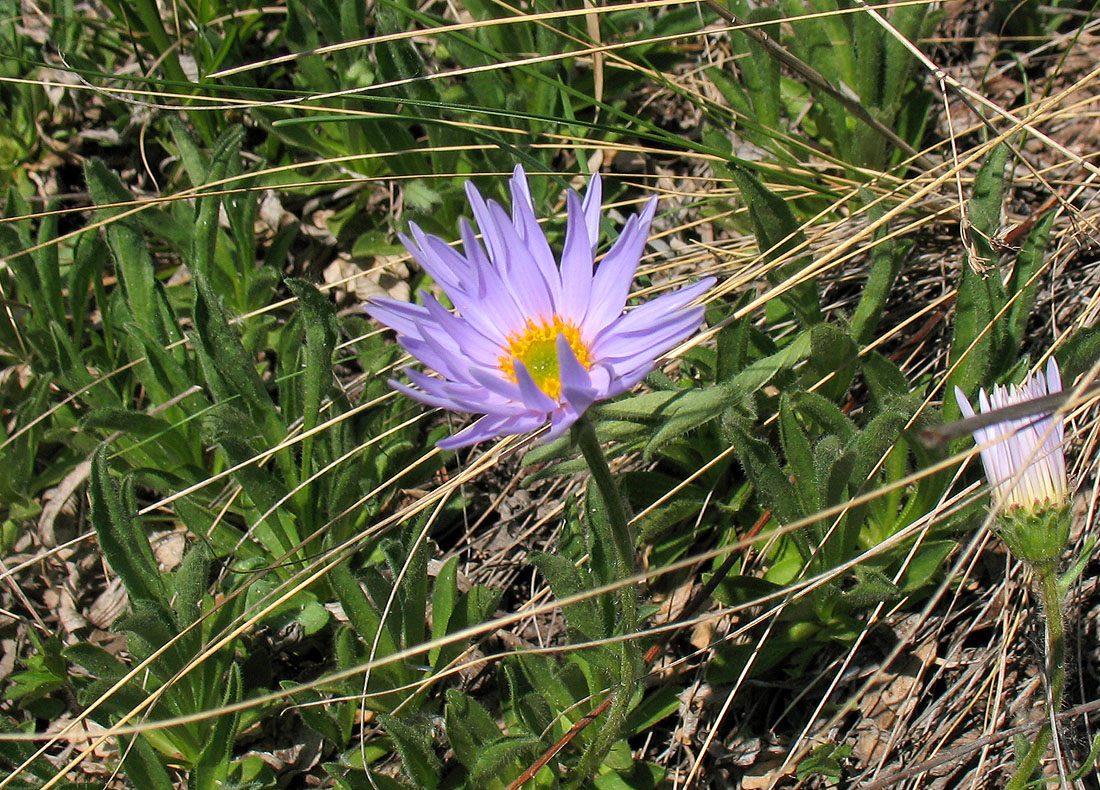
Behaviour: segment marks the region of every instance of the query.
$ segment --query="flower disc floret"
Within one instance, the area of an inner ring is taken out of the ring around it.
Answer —
[[[559,266],[536,217],[525,173],[518,165],[511,180],[512,206],[511,217],[496,201],[486,201],[469,182],[465,188],[482,240],[464,219],[460,225],[464,254],[412,224],[402,242],[450,300],[455,310],[448,310],[434,296],[421,291],[421,305],[384,298],[372,299],[365,308],[374,318],[394,329],[402,346],[438,376],[407,370],[412,386],[391,380],[391,386],[424,403],[446,409],[484,415],[467,429],[438,443],[445,450],[505,435],[529,432],[550,422],[550,438],[561,434],[594,403],[634,388],[656,365],[658,359],[700,326],[704,307],[695,303],[715,282],[711,277],[626,311],[630,287],[642,254],[657,203],[653,197],[638,215],[631,216],[597,268],[594,257],[598,242],[602,191],[599,175],[593,175],[583,199],[571,190],[567,195],[567,227]]]
[[[557,351],[557,336],[562,335],[580,364],[587,370],[592,367],[589,351],[581,338],[579,329],[555,315],[550,321],[544,319],[530,320],[523,331],[509,335],[506,353],[500,357],[500,368],[511,382],[517,383],[515,361],[522,363],[539,389],[556,401],[560,401],[561,385]]]

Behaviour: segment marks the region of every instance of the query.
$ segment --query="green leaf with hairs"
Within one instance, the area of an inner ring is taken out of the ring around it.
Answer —
[[[363,641],[369,644],[374,644],[381,622],[379,614],[356,578],[348,568],[346,562],[335,565],[329,572],[328,579],[352,627]],[[397,651],[397,644],[388,629],[383,628],[378,638],[376,657],[381,658],[391,655]]]
[[[537,737],[526,735],[502,736],[495,742],[486,746],[481,752],[480,756],[471,770],[471,786],[480,788],[505,787],[500,780],[501,771],[511,765],[517,766],[521,762],[527,762],[538,753],[540,742]]]
[[[333,716],[329,714],[329,704],[325,704],[324,698],[313,689],[302,689],[295,692],[293,696],[298,714],[305,725],[329,741],[338,748],[343,748],[347,740],[340,725]],[[284,680],[280,684],[284,690],[293,691],[297,684],[292,681]],[[345,703],[332,703],[332,705],[341,705]]]
[[[153,338],[136,322],[131,321],[121,326],[131,358],[140,360],[134,370],[154,403],[162,404],[180,395],[194,384],[195,372],[161,344]],[[210,405],[201,392],[196,391],[182,402],[195,405],[194,411],[198,411],[202,405]]]
[[[117,203],[132,204],[135,198],[124,186],[116,173],[107,168],[102,161],[92,158],[85,163],[85,176],[93,202],[101,208],[97,215],[105,222],[105,231],[121,286],[132,316],[152,336],[167,345],[168,339],[164,334],[159,314],[159,303],[155,294],[157,287],[154,264],[134,217],[121,215],[134,210],[132,206],[106,206]]]
[[[768,444],[749,435],[742,427],[735,424],[728,424],[725,429],[730,433],[735,451],[747,475],[754,485],[762,505],[771,510],[780,523],[787,524],[796,520],[803,515],[798,505],[799,499],[793,489],[788,476],[781,467],[773,449]]]
[[[170,431],[172,427],[167,421],[131,409],[111,408],[102,408],[90,412],[81,422],[82,430],[102,430],[110,432],[120,432],[139,438],[153,437]]]
[[[85,642],[79,642],[64,648],[61,654],[64,658],[82,667],[95,677],[101,679],[116,679],[121,677],[128,671],[128,667],[112,654],[101,647]]]
[[[766,187],[751,170],[731,160],[727,165],[746,205],[760,251],[766,261],[785,261],[777,266],[769,266],[767,276],[773,286],[780,286],[793,278],[801,276],[801,272],[813,264],[809,254],[796,252],[805,245],[806,239],[787,201]],[[779,297],[796,315],[805,328],[822,322],[819,299],[815,282],[812,278],[785,290]]]
[[[211,560],[209,551],[204,543],[199,542],[193,545],[185,554],[182,561],[176,571],[173,580],[174,600],[173,604],[180,627],[191,626],[198,618],[201,612],[200,605],[203,597],[206,593]]]
[[[805,360],[813,347],[813,338],[820,330],[820,326],[802,333],[781,350],[763,359],[758,360],[725,383],[716,386],[678,392],[674,398],[665,403],[659,416],[663,421],[646,445],[646,457],[651,459],[661,447],[692,429],[721,416],[730,410],[744,409],[744,400],[762,389],[777,376]]]
[[[864,380],[878,409],[882,409],[898,398],[909,397],[909,385],[903,373],[895,364],[876,351],[864,351],[861,357],[861,369]]]
[[[128,783],[133,787],[148,788],[148,790],[175,790],[176,786],[169,775],[158,754],[142,735],[135,735],[122,749],[123,765]]]
[[[872,249],[870,270],[855,310],[849,322],[852,336],[861,347],[870,343],[874,338],[898,274],[913,245],[911,240],[888,239],[889,225],[885,223],[876,230]],[[883,213],[883,209],[879,203],[871,211],[871,220],[877,220]]]
[[[317,423],[323,395],[330,389],[333,378],[332,367],[332,357],[336,344],[338,332],[336,312],[331,302],[309,282],[298,278],[288,278],[285,283],[298,300],[300,309],[304,312],[305,340],[304,350],[305,360],[303,395],[303,432],[309,432]]]
[[[848,391],[856,371],[858,356],[858,348],[848,329],[839,325],[822,323],[814,327],[811,336],[812,343],[801,378],[806,389],[814,388],[818,394],[832,401],[841,401]]]
[[[215,718],[198,760],[194,766],[190,777],[189,790],[218,790],[225,787],[240,723],[241,712],[237,710],[230,713],[223,713]],[[242,682],[240,665],[234,661],[229,667],[225,684],[225,692],[220,701],[223,707],[233,705],[241,700]]]
[[[444,714],[447,735],[458,761],[469,769],[476,764],[486,745],[492,743],[502,737],[500,728],[484,706],[471,696],[458,689],[447,689],[446,694],[446,704]]]
[[[194,270],[195,300],[193,315],[196,343],[208,387],[217,400],[222,402],[235,401],[249,414],[269,446],[277,445],[285,439],[286,431],[275,405],[256,369],[256,362],[243,345],[239,332],[231,327],[221,302],[204,276]],[[288,464],[281,464],[280,468],[293,480],[293,474]]]
[[[224,195],[201,193],[195,208],[195,224],[193,230],[189,262],[193,274],[198,273],[208,279],[213,279],[215,275],[214,267],[215,253],[220,225],[220,209],[223,205]],[[218,182],[224,178],[232,160],[238,156],[244,132],[243,128],[237,126],[229,129],[220,137],[211,156],[204,183]]]
[[[60,324],[65,323],[66,318],[63,298],[64,294],[59,257],[59,244],[54,243],[58,235],[58,225],[61,214],[58,210],[59,204],[56,199],[49,202],[40,221],[37,239],[38,248],[33,254],[35,264],[41,285],[41,290],[38,296],[45,303],[47,317]]]
[[[1008,175],[1007,166],[1011,152],[1007,144],[1001,143],[992,149],[984,161],[975,178],[971,196],[967,203],[966,214],[970,230],[970,263],[972,269],[983,270],[996,265],[995,242],[1001,230]]]
[[[392,739],[400,757],[406,773],[421,790],[435,790],[439,785],[442,775],[442,763],[432,748],[432,738],[426,722],[411,723],[387,714],[379,714],[379,721],[386,733]]]
[[[857,429],[855,425],[834,402],[816,392],[804,390],[798,390],[790,394],[792,404],[803,418],[809,421],[818,428],[821,433],[836,435],[843,441],[848,441],[856,435]]]
[[[976,176],[972,196],[967,205],[967,217],[970,224],[968,260],[962,267],[957,292],[954,332],[949,353],[949,363],[955,369],[944,385],[944,420],[957,419],[961,414],[951,393],[956,385],[970,397],[998,371],[990,369],[1004,345],[1004,323],[993,319],[1005,304],[1006,297],[994,254],[993,241],[1000,231],[1002,210],[1006,188],[1006,167],[1010,151],[1003,143],[991,151]]]
[[[565,557],[553,554],[538,552],[530,555],[530,560],[547,581],[558,600],[582,595],[592,588],[592,579]],[[578,642],[601,639],[610,636],[612,632],[595,597],[587,597],[562,607],[568,627],[573,633],[571,639]]]
[[[1082,327],[1070,334],[1060,348],[1057,356],[1060,363],[1064,385],[1072,382],[1078,377],[1088,372],[1100,359],[1100,325],[1089,327]]]
[[[118,574],[132,598],[161,602],[166,601],[166,589],[151,548],[138,520],[132,515],[135,511],[131,484],[127,481],[121,489],[111,477],[107,460],[108,448],[102,445],[93,456],[90,479],[91,521],[97,535],[100,548],[111,567]]]
[[[459,594],[457,581],[458,555],[449,558],[445,561],[438,571],[432,592],[432,616],[431,637],[433,641],[441,639],[447,634],[450,621],[458,601]],[[441,647],[434,647],[429,653],[429,664],[437,668]]]
[[[815,475],[813,446],[799,422],[798,412],[789,393],[784,393],[780,399],[778,418],[782,448],[793,477],[792,489],[798,500],[802,513],[812,513],[821,509],[823,503],[822,494]]]
[[[471,627],[479,625],[491,618],[500,601],[502,591],[483,585],[475,585],[459,597],[447,625],[447,634],[453,634]],[[466,640],[456,640],[440,648],[433,665],[440,667],[448,665],[465,650],[468,643]]]
[[[957,548],[958,544],[951,540],[936,540],[923,543],[906,565],[897,585],[902,594],[910,594],[930,584],[936,577],[936,573],[950,554]]]
[[[1008,349],[1014,352],[1024,340],[1027,324],[1032,315],[1036,297],[1042,282],[1042,277],[1038,275],[1042,268],[1044,258],[1056,212],[1051,211],[1039,220],[1028,235],[1016,257],[1015,264],[1007,285],[1007,292],[1012,299],[1007,318]]]

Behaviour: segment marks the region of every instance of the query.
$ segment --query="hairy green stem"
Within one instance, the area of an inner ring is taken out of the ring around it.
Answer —
[[[1050,687],[1050,700],[1053,713],[1057,714],[1061,710],[1066,674],[1064,636],[1064,600],[1056,566],[1052,565],[1040,569],[1040,585],[1042,602],[1046,621],[1046,664]]]
[[[1024,790],[1031,782],[1033,776],[1041,761],[1042,756],[1051,740],[1051,729],[1049,723],[1043,725],[1026,755],[1017,764],[1016,770],[1011,779],[1005,786],[1005,790]]]
[[[1039,578],[1040,595],[1044,612],[1046,629],[1046,654],[1045,659],[1052,719],[1061,711],[1066,673],[1065,663],[1063,590],[1059,581],[1056,564],[1050,563],[1035,568]],[[1006,786],[1006,790],[1023,790],[1029,783],[1054,735],[1050,722],[1043,725],[1025,757],[1020,762],[1014,775]]]
[[[632,577],[636,572],[634,545],[622,497],[597,437],[594,425],[587,415],[580,418],[574,427],[574,438],[581,450],[604,504],[611,529],[614,569],[617,580],[623,580]],[[619,592],[624,619],[624,625],[628,633],[636,631],[638,626],[637,617],[638,600],[636,586],[632,583],[622,587]]]
[[[622,642],[619,686],[612,692],[614,696],[607,711],[606,717],[582,755],[567,786],[571,789],[585,786],[588,777],[596,773],[604,758],[618,739],[625,724],[633,696],[637,686],[637,673],[635,667],[634,656],[628,641]]]
[[[584,415],[574,426],[573,437],[583,454],[603,503],[611,533],[614,572],[617,582],[632,578],[636,572],[634,545],[622,496],[600,445],[593,422]],[[608,708],[605,720],[582,755],[568,787],[579,787],[587,781],[588,776],[596,772],[607,753],[618,739],[625,723],[638,682],[638,669],[634,646],[629,638],[620,642],[618,687],[612,692],[614,696]],[[633,582],[621,587],[618,592],[623,618],[622,622],[624,633],[628,636],[638,631],[638,590]]]

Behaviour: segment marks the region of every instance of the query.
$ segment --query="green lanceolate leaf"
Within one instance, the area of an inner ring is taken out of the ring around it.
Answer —
[[[950,540],[937,540],[924,543],[907,564],[898,582],[898,588],[904,594],[910,594],[928,585],[936,578],[935,574],[943,563],[957,546],[957,542]]]
[[[99,430],[123,432],[132,436],[142,438],[153,437],[171,430],[171,424],[162,419],[129,409],[110,408],[92,410],[80,423],[83,430]]]
[[[428,579],[427,566],[429,553],[428,540],[418,540],[423,518],[417,518],[414,522],[418,527],[410,532],[409,539],[402,554],[407,554],[407,560],[401,555],[402,563],[406,568],[401,587],[402,613],[402,634],[405,646],[410,647],[424,642],[426,630],[427,592]],[[395,573],[401,568],[395,568]]]
[[[1006,167],[1011,152],[1008,146],[1002,143],[996,146],[988,155],[975,178],[972,195],[967,204],[967,218],[970,228],[970,264],[973,269],[983,270],[996,264],[994,244],[1001,230],[1006,188]]]
[[[823,323],[813,327],[811,336],[812,344],[802,376],[806,388],[816,387],[816,392],[833,401],[840,401],[847,392],[855,373],[858,354],[857,345],[847,329],[838,325]]]
[[[453,556],[444,562],[437,575],[432,592],[432,616],[431,637],[433,641],[440,639],[448,633],[448,626],[457,603],[459,595],[457,580],[458,556]],[[441,648],[437,647],[431,650],[429,654],[429,662],[433,667],[437,667]]]
[[[355,577],[347,567],[345,562],[333,567],[329,574],[329,580],[346,614],[351,625],[366,644],[373,644],[381,623],[378,613]],[[397,651],[397,645],[388,629],[383,628],[378,640],[376,657],[383,658]]]
[[[285,428],[281,423],[278,412],[257,371],[255,362],[242,343],[240,334],[231,327],[221,303],[205,278],[196,270],[193,274],[195,285],[194,323],[197,345],[200,349],[207,386],[218,401],[238,401],[238,407],[252,414],[257,426],[262,430],[266,441],[273,446],[285,439]]]
[[[531,562],[543,574],[558,600],[585,594],[592,586],[591,579],[586,577],[585,573],[565,557],[540,552],[530,555]],[[564,607],[563,611],[568,625],[574,632],[574,641],[586,641],[604,638],[612,634],[595,598],[584,598]]]
[[[993,330],[990,326],[999,305],[985,279],[968,265],[964,265],[957,295],[954,331],[949,357],[950,364],[955,366],[944,387],[944,420],[949,421],[962,416],[952,394],[954,386],[958,386],[969,396],[974,394],[979,386],[987,381],[994,348]]]
[[[69,646],[64,649],[62,654],[65,659],[77,664],[85,669],[95,677],[101,679],[116,679],[122,677],[129,668],[106,650],[96,645],[84,642],[80,642]]]
[[[971,397],[980,385],[987,383],[993,362],[999,358],[1004,347],[1005,330],[1003,321],[993,319],[1006,303],[1006,297],[1000,274],[997,270],[993,242],[1000,229],[1005,190],[1006,169],[1009,153],[1007,146],[1001,144],[990,153],[975,179],[973,195],[967,206],[967,214],[971,231],[968,263],[962,267],[957,292],[954,332],[948,359],[954,370],[945,383],[944,420],[956,419],[961,414],[951,392],[956,385]]]
[[[193,230],[190,257],[190,264],[193,273],[200,273],[208,279],[214,279],[214,258],[219,229],[219,211],[223,202],[223,196],[203,194],[197,201],[195,212],[195,226]],[[210,166],[206,174],[206,183],[220,181],[224,178],[232,160],[237,156],[244,133],[242,127],[233,127],[225,132],[218,141],[212,154]]]
[[[875,416],[848,444],[856,450],[856,464],[854,468],[852,481],[854,485],[864,485],[872,471],[886,454],[896,447],[908,419],[911,415],[911,411],[904,408],[905,404],[899,404],[898,408],[889,409]],[[899,451],[904,452],[906,448],[902,446]]]
[[[39,248],[33,255],[42,290],[39,295],[47,308],[49,317],[59,324],[64,323],[66,318],[64,309],[62,280],[59,259],[59,245],[53,242],[57,238],[60,213],[56,211],[58,204],[56,200],[50,202],[40,224],[37,241]]]
[[[785,524],[797,520],[802,514],[798,504],[798,498],[793,490],[788,476],[781,467],[774,451],[767,443],[750,436],[740,425],[728,424],[725,429],[729,432],[735,450],[747,475],[754,485],[763,506],[769,508],[779,522]]]
[[[1026,327],[1031,315],[1040,284],[1040,278],[1036,276],[1042,266],[1055,214],[1051,212],[1041,218],[1029,234],[1017,256],[1007,287],[1009,297],[1013,300],[1008,312],[1006,352],[1016,350],[1024,340]]]
[[[824,437],[815,447],[815,464],[818,483],[823,493],[825,505],[837,504],[847,499],[848,485],[851,479],[851,471],[855,462],[855,455],[843,445],[839,437],[831,434]]]
[[[721,383],[730,380],[746,366],[749,358],[749,340],[752,329],[749,315],[723,328],[718,334],[716,340],[717,350],[715,378],[716,383]]]
[[[303,432],[309,432],[317,423],[323,394],[330,390],[332,378],[332,356],[336,344],[338,329],[335,310],[331,302],[327,299],[311,284],[304,280],[291,278],[286,280],[286,284],[298,299],[300,307],[305,316],[305,365],[303,391]]]
[[[147,788],[151,790],[172,790],[176,788],[157,753],[143,736],[137,734],[123,751],[123,765],[127,780],[133,787]]]
[[[476,585],[458,597],[453,611],[448,621],[446,633],[452,634],[485,622],[490,618],[497,607],[501,596],[500,590],[481,585]],[[467,640],[457,640],[440,647],[432,664],[439,667],[447,666],[465,650]]]
[[[499,777],[501,770],[511,763],[518,763],[520,757],[530,757],[536,753],[540,743],[538,737],[518,735],[499,738],[496,742],[483,749],[476,763],[471,770],[471,782],[473,787],[487,787],[492,780]]]
[[[769,261],[782,259],[805,243],[805,237],[787,202],[763,185],[749,169],[731,161],[728,166],[746,204],[761,253]],[[798,317],[806,328],[822,321],[816,284],[811,280],[794,286],[783,293],[780,297]],[[779,266],[769,268],[768,280],[777,287],[810,266],[812,262],[809,255],[799,255]]]
[[[584,500],[585,519],[588,526],[588,530],[581,530],[587,543],[586,548],[591,560],[591,566],[596,582],[602,585],[612,583],[621,577],[615,566],[616,558],[613,548],[615,539],[607,505],[598,487],[590,482]],[[632,546],[637,540],[632,533],[629,539]]]
[[[905,259],[912,247],[912,242],[906,240],[886,239],[890,227],[884,224],[875,232],[875,245],[872,252],[871,267],[859,301],[850,321],[852,336],[861,347],[873,339],[899,272]],[[884,211],[877,207],[871,214],[871,219],[876,220]]]
[[[47,356],[56,375],[71,390],[78,390],[90,384],[93,379],[81,359],[81,351],[75,347],[68,333],[60,324],[51,320],[49,324],[49,332],[52,351],[52,355]]]
[[[207,418],[204,426],[209,437],[221,447],[230,463],[237,468],[234,475],[251,502],[265,517],[251,524],[250,528],[273,556],[280,557],[292,550],[299,541],[295,515],[291,509],[281,506],[287,486],[275,475],[255,462],[258,453],[255,448],[241,437],[251,437],[257,431],[250,419],[232,406],[221,406],[213,410]]]
[[[421,722],[416,724],[408,723],[388,714],[379,714],[379,721],[394,743],[402,761],[405,771],[418,787],[424,790],[434,790],[440,784],[442,764],[432,747],[432,742],[427,723]]]
[[[211,559],[209,552],[205,544],[200,542],[195,544],[188,550],[175,574],[173,581],[174,598],[174,608],[181,627],[189,626],[197,620],[200,612],[200,603],[206,591]]]
[[[819,429],[821,433],[836,435],[843,441],[847,441],[855,435],[857,430],[854,424],[833,401],[816,392],[800,390],[790,393],[791,402],[801,416]]]
[[[300,690],[294,696],[298,713],[306,725],[339,748],[343,748],[347,741],[348,736],[345,732],[342,721],[338,720],[337,710],[348,703],[334,703],[330,705],[323,705],[324,699],[321,695],[312,690]],[[296,684],[292,681],[282,681],[281,686],[287,690],[292,690]]]
[[[217,716],[190,778],[189,790],[217,790],[224,787],[235,744],[240,721],[240,710]],[[230,666],[224,695],[221,700],[223,706],[233,705],[241,700],[242,682],[240,665],[234,662]]]
[[[163,324],[158,313],[159,305],[155,295],[157,287],[153,262],[135,220],[129,217],[114,219],[126,211],[131,211],[133,206],[103,208],[99,214],[106,220],[106,234],[120,282],[133,318],[152,336],[166,344],[168,340],[163,331]],[[85,175],[93,201],[99,206],[118,203],[134,203],[134,197],[123,185],[119,177],[98,159],[89,159],[85,166]]]
[[[447,689],[446,694],[446,705],[444,714],[447,734],[457,759],[468,768],[472,768],[477,762],[485,746],[501,738],[500,728],[484,706],[474,698],[457,689]]]
[[[173,640],[177,633],[176,626],[161,603],[150,599],[141,598],[131,601],[131,613],[116,621],[114,628],[129,633],[131,653],[140,658],[145,658],[164,645]],[[166,677],[183,664],[174,665],[174,661],[179,658],[178,652],[171,651],[159,657],[160,667],[167,670]]]
[[[1063,381],[1072,382],[1079,376],[1089,371],[1100,358],[1100,325],[1090,327],[1082,327],[1068,337],[1066,341],[1061,347],[1058,354],[1058,358],[1062,371]]]
[[[896,399],[908,397],[909,391],[908,382],[901,371],[896,365],[876,351],[872,350],[863,353],[861,357],[861,368],[865,382],[878,409],[882,409]]]
[[[646,446],[647,457],[651,457],[656,450],[689,430],[721,416],[729,410],[746,408],[745,401],[779,375],[806,359],[813,347],[814,337],[826,325],[820,325],[802,333],[783,349],[750,365],[726,383],[717,386],[672,393],[652,393],[656,395],[673,395],[661,403],[660,408],[650,414],[650,418],[664,420]],[[609,404],[600,408],[601,415],[624,416],[642,411],[634,406],[634,398],[622,402]]]
[[[165,119],[170,133],[178,151],[179,158],[193,186],[200,186],[211,180],[207,178],[208,162],[206,157],[180,118],[173,114],[169,114]]]
[[[797,411],[789,394],[785,392],[780,399],[778,419],[783,452],[791,469],[791,476],[793,480],[793,490],[798,499],[802,512],[812,513],[822,508],[822,497],[817,483],[814,469],[813,448],[800,423]]]
[[[128,490],[121,491],[110,475],[107,459],[108,449],[103,445],[93,456],[90,482],[91,516],[101,550],[115,572],[119,575],[132,598],[161,602],[165,600],[165,587],[151,548],[138,520],[133,515],[135,509],[131,495]]]
[[[757,135],[767,142],[767,130],[777,131],[779,127],[781,97],[780,92],[781,78],[780,65],[776,59],[770,56],[764,47],[758,40],[743,33],[733,33],[729,39],[736,55],[741,55],[736,60],[741,82],[730,80],[725,81],[726,89],[724,93],[746,118],[746,124],[760,124],[764,133]],[[758,26],[761,32],[776,39],[780,33],[779,20],[782,15],[776,8],[755,8],[744,14],[744,20]]]

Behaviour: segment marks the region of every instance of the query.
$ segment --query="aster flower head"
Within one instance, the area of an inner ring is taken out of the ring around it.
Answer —
[[[1067,479],[1063,449],[1064,429],[1062,416],[1055,413],[1044,416],[1032,416],[1002,421],[974,431],[974,438],[979,447],[984,469],[993,491],[994,528],[1015,556],[1037,568],[1049,570],[1056,567],[1068,541],[1071,523]],[[984,390],[979,391],[979,407],[982,413],[1061,391],[1062,385],[1057,363],[1051,358],[1045,372],[1030,376],[1020,386],[994,387],[988,398]],[[961,390],[955,389],[957,403],[967,418],[974,416],[973,408]]]
[[[1006,511],[1018,508],[1033,510],[1050,505],[1063,505],[1067,498],[1067,479],[1063,449],[1064,429],[1062,417],[1056,413],[1040,417],[1030,416],[1001,422],[974,431],[974,438],[979,447],[985,473],[994,491],[994,500]],[[1061,391],[1062,385],[1057,362],[1051,357],[1044,372],[1030,376],[1019,386],[995,386],[987,398],[985,390],[979,390],[979,408],[982,413]],[[957,386],[954,393],[959,406],[965,417],[974,417],[974,411],[969,401]]]
[[[484,415],[470,427],[438,443],[442,449],[453,449],[500,436],[529,432],[550,422],[550,438],[565,432],[592,404],[632,389],[652,370],[661,356],[692,333],[702,321],[703,306],[691,304],[715,283],[712,277],[623,312],[656,208],[656,198],[651,198],[640,214],[631,216],[598,268],[593,261],[599,235],[602,189],[598,174],[593,176],[583,199],[571,190],[567,194],[567,227],[559,266],[534,213],[534,206],[524,171],[518,164],[511,179],[512,217],[496,201],[486,201],[469,181],[465,190],[485,246],[479,242],[471,225],[463,219],[460,227],[464,254],[410,223],[410,237],[400,236],[403,244],[448,297],[455,311],[448,310],[431,294],[421,291],[421,305],[384,298],[373,299],[366,308],[370,316],[396,330],[398,342],[415,358],[440,375],[436,378],[412,369],[406,371],[413,387],[392,380],[390,385],[420,402],[449,410]]]

